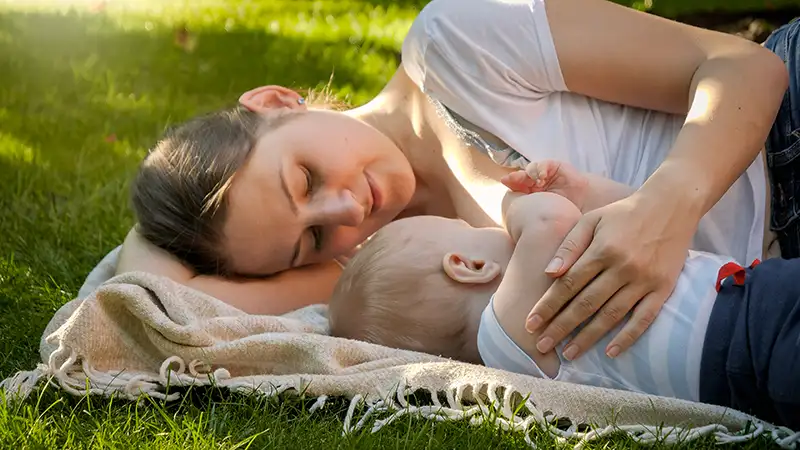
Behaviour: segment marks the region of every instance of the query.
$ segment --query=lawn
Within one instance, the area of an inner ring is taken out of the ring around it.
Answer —
[[[89,270],[108,251],[121,242],[134,220],[128,208],[128,185],[139,161],[166,126],[201,112],[229,105],[245,90],[261,84],[282,84],[298,88],[317,88],[328,84],[343,99],[357,104],[377,92],[393,72],[404,34],[424,0],[280,0],[161,2],[156,0],[115,2],[99,9],[96,2],[10,2],[0,2],[0,279],[0,378],[33,366],[38,358],[38,342],[46,323],[59,306],[73,298]],[[334,402],[313,415],[307,411],[312,400],[292,397],[280,402],[226,395],[209,389],[192,393],[182,403],[166,405],[147,400],[137,404],[96,398],[74,398],[49,387],[21,405],[6,406],[0,401],[0,448],[298,448],[371,447],[436,448],[527,448],[521,437],[461,423],[436,424],[413,419],[400,420],[376,434],[360,433],[341,438],[345,402]],[[656,2],[655,11],[670,15],[695,12],[696,0]],[[762,9],[767,0],[718,0],[712,3],[738,9]],[[621,436],[594,443],[591,448],[634,447]],[[185,40],[175,32],[187,25],[191,36]],[[766,441],[756,441],[741,448],[762,447]]]

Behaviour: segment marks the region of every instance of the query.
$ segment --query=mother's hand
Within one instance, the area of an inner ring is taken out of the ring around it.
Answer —
[[[564,240],[547,270],[556,280],[532,310],[525,325],[529,332],[547,324],[537,344],[538,351],[547,353],[594,313],[599,312],[564,349],[565,359],[575,359],[596,343],[611,330],[633,309],[630,319],[605,349],[607,356],[614,357],[632,345],[652,323],[674,288],[683,265],[699,220],[682,211],[677,197],[652,199],[638,192],[631,196],[586,214]]]

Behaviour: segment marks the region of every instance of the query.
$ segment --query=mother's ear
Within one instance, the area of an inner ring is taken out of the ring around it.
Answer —
[[[253,89],[241,95],[239,99],[239,103],[254,112],[264,112],[275,109],[284,108],[303,110],[307,108],[305,102],[299,94],[292,90],[281,86],[271,85]]]
[[[450,278],[460,283],[471,284],[481,284],[488,283],[495,279],[501,272],[501,267],[497,262],[467,257],[463,255],[454,253],[447,253],[443,259],[443,269]]]

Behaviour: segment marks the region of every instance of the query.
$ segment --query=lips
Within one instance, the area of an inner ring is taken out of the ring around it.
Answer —
[[[370,191],[371,198],[371,202],[370,215],[374,213],[380,209],[382,205],[383,201],[383,197],[380,188],[375,181],[369,174],[365,173],[365,177],[367,181]]]

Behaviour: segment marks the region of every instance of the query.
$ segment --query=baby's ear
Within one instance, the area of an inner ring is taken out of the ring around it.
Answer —
[[[472,258],[460,254],[452,253],[448,253],[444,256],[443,263],[443,269],[450,278],[460,283],[471,284],[481,284],[488,283],[495,279],[501,272],[501,268],[498,262]]]

